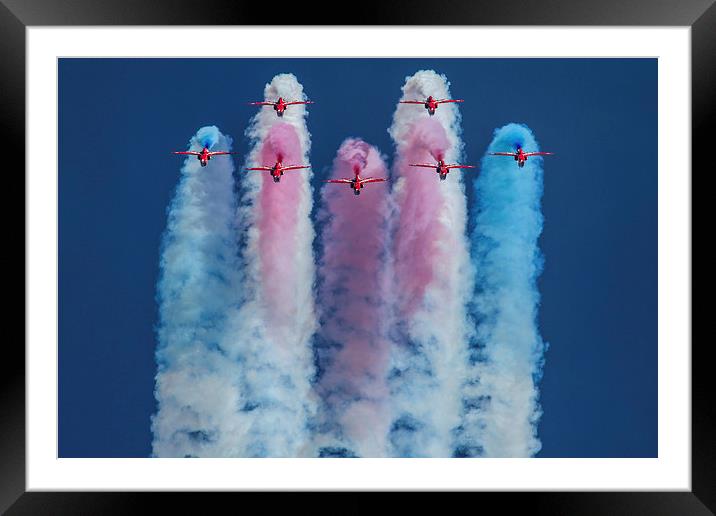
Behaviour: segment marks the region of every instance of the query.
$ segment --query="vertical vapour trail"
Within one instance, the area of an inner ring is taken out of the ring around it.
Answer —
[[[235,203],[232,159],[228,156],[217,156],[202,168],[195,156],[188,156],[184,163],[175,196],[168,210],[168,224],[163,236],[157,297],[159,305],[156,390],[158,410],[152,419],[153,455],[163,457],[204,456],[229,456],[235,454],[235,435],[242,426],[235,408],[238,404],[238,365],[226,356],[223,339],[228,308],[235,302]],[[200,129],[190,142],[189,150],[200,151],[205,144],[213,151],[230,151],[231,140],[212,126]]]
[[[287,171],[278,183],[273,183],[268,172],[242,171],[241,202],[238,212],[239,239],[242,244],[242,297],[239,309],[231,321],[232,352],[242,367],[242,414],[248,425],[246,431],[236,436],[241,456],[288,457],[306,455],[309,444],[307,421],[314,414],[316,405],[311,392],[310,383],[314,375],[311,341],[316,325],[313,297],[314,267],[312,244],[314,233],[310,215],[313,201],[310,185],[311,171],[304,169]],[[303,104],[289,107],[281,119],[271,108],[260,108],[247,131],[254,145],[247,159],[247,166],[273,166],[278,159],[285,165],[308,164],[310,139],[305,120],[306,112]],[[292,74],[281,74],[265,87],[265,100],[275,101],[279,96],[291,100],[304,100],[303,88]]]
[[[538,238],[542,230],[541,200],[543,189],[542,157],[530,157],[521,169],[512,158],[487,154],[482,161],[482,170],[475,186],[478,207],[472,241],[476,270],[475,318],[478,323],[476,344],[472,357],[474,365],[471,381],[466,390],[466,413],[461,440],[462,454],[496,457],[524,457],[536,454],[541,446],[536,434],[536,425],[540,415],[537,383],[541,375],[545,347],[539,334],[536,320],[539,300],[536,282],[542,268],[543,259],[538,247]],[[488,152],[514,152],[518,146],[529,152],[540,150],[532,133],[525,125],[509,124],[496,131]]]
[[[322,190],[323,207],[318,217],[326,224],[322,234],[322,255],[319,265],[320,288],[318,300],[321,311],[320,346],[317,350],[321,373],[317,388],[326,408],[321,422],[322,434],[316,440],[320,448],[342,449],[346,453],[366,457],[386,456],[390,416],[386,381],[389,356],[389,343],[386,333],[386,281],[387,227],[389,212],[389,191],[386,183],[368,184],[360,196],[355,196],[347,184],[326,184]],[[355,167],[360,170],[361,177],[387,178],[386,167],[377,149],[359,139],[347,139],[341,146],[334,161],[330,178],[353,178]]]
[[[435,161],[441,158],[453,163],[461,156],[460,117],[455,104],[442,104],[432,118],[421,105],[398,104],[390,130],[396,149],[394,200],[397,212],[394,222],[392,274],[397,345],[393,348],[389,386],[391,391],[394,416],[390,437],[394,455],[402,456],[452,456],[455,446],[454,433],[460,423],[462,384],[466,374],[468,325],[466,307],[472,288],[472,275],[466,236],[466,202],[461,172],[453,170],[443,182],[433,170],[410,167],[410,163]],[[403,100],[450,97],[447,80],[433,71],[420,71],[407,79],[403,89]]]

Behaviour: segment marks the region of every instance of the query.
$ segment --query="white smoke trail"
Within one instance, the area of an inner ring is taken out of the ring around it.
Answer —
[[[272,126],[281,123],[288,123],[295,127],[298,133],[301,146],[304,152],[307,161],[311,145],[311,136],[307,128],[306,121],[308,114],[306,105],[298,104],[287,107],[282,117],[278,117],[275,111],[269,107],[257,107],[258,110],[245,134],[255,142],[263,141]],[[287,101],[303,101],[308,100],[301,85],[294,74],[287,73],[275,75],[271,82],[265,85],[264,94],[264,100],[274,102],[280,97]],[[259,151],[256,145],[249,157],[250,162],[254,163],[253,159]]]
[[[273,183],[265,172],[241,172],[242,195],[237,224],[242,246],[242,297],[240,306],[230,321],[228,353],[242,365],[242,415],[247,425],[246,431],[236,435],[237,446],[242,456],[294,457],[310,454],[308,420],[315,414],[316,404],[310,383],[314,375],[311,339],[317,325],[313,301],[314,261],[312,247],[314,232],[310,218],[313,201],[310,185],[311,171],[288,171],[279,184]],[[304,105],[289,106],[281,119],[271,108],[259,108],[247,132],[254,145],[247,159],[247,166],[273,165],[274,153],[288,153],[285,157],[309,165],[310,136],[305,121],[306,113]],[[303,88],[291,73],[275,76],[265,89],[265,100],[275,101],[279,96],[289,100],[304,100]]]
[[[163,237],[160,268],[161,272],[157,293],[159,305],[158,345],[156,355],[158,366],[155,395],[158,403],[158,413],[152,417],[153,455],[163,457],[204,456],[230,456],[236,454],[235,437],[245,427],[235,408],[239,405],[238,385],[239,371],[237,363],[228,358],[223,340],[228,308],[236,303],[236,284],[235,203],[232,159],[229,155],[215,157],[203,168],[193,155],[185,159],[175,196],[168,211],[168,225]],[[203,128],[191,139],[189,150],[200,151],[206,143],[213,151],[230,150],[231,140],[212,126]]]
[[[438,99],[451,98],[447,77],[432,70],[422,70],[406,78],[406,82],[402,88],[403,93],[400,100],[423,100],[430,95]],[[461,136],[461,116],[457,104],[453,103],[440,104],[431,119],[438,120],[445,129],[449,142],[449,149],[446,155],[446,161],[455,161],[461,158],[464,146]],[[410,137],[415,122],[428,118],[427,110],[421,105],[405,104],[397,104],[396,110],[393,117],[393,125],[387,130],[398,147]]]
[[[396,145],[397,157],[393,172],[397,179],[393,193],[398,212],[394,222],[394,256],[393,269],[398,345],[394,346],[390,382],[395,418],[391,432],[394,455],[450,457],[454,453],[456,428],[460,425],[462,384],[466,376],[468,335],[470,328],[467,318],[466,305],[472,290],[473,275],[465,232],[467,212],[463,179],[460,172],[453,171],[445,181],[440,181],[435,172],[408,166],[413,160],[434,161],[440,157],[449,162],[457,161],[462,153],[459,112],[455,104],[442,104],[431,119],[421,105],[398,104],[389,132]],[[420,71],[406,80],[402,99],[450,98],[447,79],[433,71]]]
[[[540,414],[537,383],[541,375],[545,346],[539,334],[536,321],[539,298],[536,282],[542,268],[543,260],[537,244],[543,225],[541,202],[543,187],[542,157],[531,157],[522,169],[509,157],[485,155],[482,162],[482,170],[475,186],[478,208],[472,241],[476,264],[476,293],[473,307],[478,324],[477,345],[473,355],[474,363],[472,379],[466,391],[466,413],[461,439],[462,454],[470,456],[479,455],[494,457],[524,457],[534,455],[541,447],[535,430]],[[518,145],[528,152],[540,150],[532,133],[525,125],[509,124],[496,131],[488,152],[514,152]]]

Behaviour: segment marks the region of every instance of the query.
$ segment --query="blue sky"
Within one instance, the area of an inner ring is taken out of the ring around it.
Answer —
[[[312,100],[308,124],[313,143],[311,158],[318,182],[325,177],[339,144],[348,136],[362,137],[392,159],[392,144],[387,131],[406,76],[425,68],[447,74],[453,95],[467,100],[461,106],[466,162],[477,164],[491,141],[494,129],[512,121],[529,125],[543,149],[557,153],[545,159],[544,231],[539,243],[547,261],[539,285],[542,297],[539,320],[542,337],[550,344],[541,385],[542,418],[539,427],[543,457],[649,457],[657,455],[657,65],[656,59],[206,59],[61,59],[59,69],[59,454],[64,457],[142,457],[151,454],[150,416],[154,411],[155,286],[158,274],[159,246],[182,160],[170,152],[184,149],[190,137],[203,125],[216,125],[233,139],[239,167],[249,147],[243,133],[255,109],[245,102],[262,99],[263,87],[276,73],[294,72]],[[468,188],[468,205],[474,206],[473,189]]]

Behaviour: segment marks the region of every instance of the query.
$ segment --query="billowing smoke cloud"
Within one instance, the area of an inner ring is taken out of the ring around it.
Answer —
[[[313,202],[310,186],[311,171],[306,169],[287,171],[278,183],[274,183],[267,172],[243,171],[241,201],[238,213],[239,238],[242,244],[242,300],[228,327],[231,343],[228,354],[241,364],[242,415],[248,429],[235,437],[241,456],[299,457],[309,452],[308,419],[315,413],[316,404],[310,383],[314,375],[311,339],[317,325],[313,300],[314,262],[312,247],[314,232],[309,218]],[[246,133],[253,140],[253,148],[247,159],[247,166],[271,166],[280,159],[284,165],[307,164],[311,138],[306,128],[304,106],[290,106],[283,118],[278,118],[272,109],[260,109]],[[279,96],[293,100],[304,99],[302,88],[293,75],[283,74],[275,77],[265,90],[265,99],[274,101]]]
[[[197,133],[195,137],[196,141],[200,142],[201,148],[206,147],[211,150],[218,150],[212,148],[218,143],[221,136],[220,132],[216,126],[205,126],[200,129]]]
[[[319,266],[319,305],[322,311],[319,335],[318,359],[322,373],[316,387],[324,402],[324,411],[316,440],[319,455],[337,454],[375,457],[386,456],[390,415],[386,380],[389,363],[389,342],[387,336],[386,270],[389,205],[389,191],[386,183],[369,184],[358,198],[346,184],[327,184],[322,188],[323,207],[318,217],[326,224],[322,234],[322,256]],[[333,163],[331,178],[353,178],[356,166],[362,177],[387,177],[386,167],[377,149],[358,139],[347,139],[341,146]]]
[[[453,170],[445,181],[440,181],[435,171],[408,166],[416,162],[455,161],[461,156],[460,117],[455,104],[442,104],[433,118],[419,105],[398,104],[390,131],[396,146],[394,202],[397,210],[394,232],[392,271],[396,328],[393,338],[399,343],[393,348],[389,386],[391,391],[394,416],[390,437],[394,455],[402,456],[452,456],[455,445],[454,434],[460,423],[462,382],[466,376],[468,334],[470,330],[467,319],[466,304],[472,292],[472,272],[466,236],[466,202],[461,172]],[[402,100],[424,99],[430,95],[439,98],[450,98],[447,79],[433,71],[420,71],[405,81]]]
[[[537,244],[543,225],[541,202],[543,187],[542,157],[531,157],[522,169],[509,157],[486,155],[482,161],[482,170],[475,186],[478,207],[472,241],[476,264],[476,288],[474,310],[478,326],[477,343],[472,352],[472,380],[466,391],[466,413],[461,440],[461,454],[497,457],[522,457],[534,455],[542,447],[536,435],[536,424],[540,416],[537,383],[541,376],[545,346],[539,334],[536,320],[539,300],[536,282],[542,268],[543,260]],[[532,132],[525,125],[509,124],[496,131],[488,152],[513,152],[518,145],[527,152],[539,150]]]
[[[157,295],[159,307],[156,390],[158,410],[152,421],[154,455],[164,457],[203,456],[230,456],[236,454],[235,435],[241,432],[243,424],[238,416],[239,392],[237,388],[238,364],[226,357],[224,337],[228,309],[236,303],[236,286],[235,203],[232,158],[225,156],[215,157],[203,169],[195,156],[188,156],[182,168],[180,181],[168,212],[168,224],[162,242],[160,272]],[[213,126],[201,128],[190,141],[189,150],[199,151],[205,144],[215,150],[230,150],[231,140]]]
[[[310,134],[307,129],[306,122],[307,113],[306,105],[298,104],[287,107],[282,117],[277,117],[276,112],[269,107],[259,107],[257,113],[254,117],[250,126],[247,130],[247,134],[252,140],[259,142],[264,140],[269,130],[276,124],[287,123],[296,128],[302,150],[307,157],[310,150]],[[276,75],[270,83],[266,84],[264,91],[264,100],[274,102],[280,97],[287,101],[303,101],[308,100],[302,86],[294,75],[289,73]]]
[[[346,185],[324,185],[319,216],[323,225],[318,296],[321,309],[320,329],[315,309],[311,171],[288,170],[276,184],[267,172],[242,171],[238,190],[234,184],[232,158],[214,157],[204,169],[193,155],[185,160],[161,249],[156,391],[158,411],[152,419],[154,456],[251,457],[342,456],[531,456],[541,449],[535,428],[540,415],[537,390],[545,348],[536,325],[539,294],[535,285],[543,264],[537,243],[541,231],[542,159],[532,157],[521,170],[509,157],[485,156],[475,188],[478,207],[472,239],[473,263],[465,234],[467,214],[463,175],[475,173],[453,170],[443,182],[432,169],[409,167],[410,162],[461,161],[460,115],[455,104],[442,104],[432,118],[420,105],[398,105],[389,131],[397,148],[391,184],[369,184],[358,198]],[[246,166],[309,165],[310,138],[304,105],[294,105],[280,119],[270,108],[260,108],[246,133],[253,142]],[[377,149],[358,139],[348,139],[339,148],[330,176],[351,177],[356,166],[363,176],[386,177],[386,167]],[[406,80],[402,99],[449,98],[446,77],[422,70]],[[488,152],[538,148],[528,127],[511,123],[497,131]],[[302,87],[293,75],[283,73],[266,86],[265,99],[305,100]],[[213,126],[200,129],[190,142],[190,149],[230,150],[231,140]],[[315,362],[311,345],[318,329]]]

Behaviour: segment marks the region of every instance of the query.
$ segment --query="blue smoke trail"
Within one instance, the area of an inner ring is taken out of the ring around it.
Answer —
[[[241,372],[238,361],[230,355],[226,340],[228,312],[236,303],[236,254],[235,202],[232,159],[227,156],[216,158],[203,167],[194,156],[188,156],[184,162],[176,192],[168,211],[167,227],[162,239],[160,277],[157,286],[157,298],[159,305],[158,343],[156,353],[158,368],[155,391],[158,407],[157,413],[152,417],[153,455],[161,457],[220,457],[238,455],[234,439],[245,424],[239,411],[242,401],[238,383]],[[198,151],[209,142],[219,150],[230,151],[232,140],[213,127],[202,127],[190,141],[189,150]]]
[[[200,129],[197,133],[195,138],[200,142],[202,146],[212,149],[219,141],[221,134],[216,126],[205,126]]]
[[[542,157],[530,157],[521,169],[513,159],[503,156],[490,156],[489,152],[511,152],[519,145],[527,152],[539,151],[538,145],[530,129],[524,125],[511,123],[497,130],[482,162],[481,173],[475,184],[478,207],[472,241],[476,272],[476,281],[472,312],[477,323],[476,340],[471,350],[471,377],[465,389],[464,412],[457,456],[521,457],[532,456],[542,448],[536,434],[536,425],[541,413],[538,402],[539,393],[537,385],[541,376],[546,346],[540,337],[536,320],[539,303],[539,294],[536,283],[543,266],[543,259],[537,244],[543,225],[541,202],[543,187]]]

